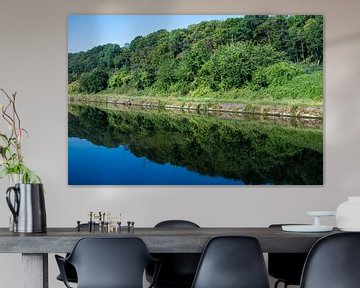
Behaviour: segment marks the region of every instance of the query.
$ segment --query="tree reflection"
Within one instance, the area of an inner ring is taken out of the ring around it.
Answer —
[[[181,166],[204,175],[213,176],[220,176],[231,179],[241,180],[246,184],[319,185],[323,185],[323,140],[322,131],[318,129],[302,129],[253,121],[246,121],[224,120],[203,116],[187,115],[162,111],[124,111],[99,108],[84,105],[70,104],[69,108],[68,121],[69,137],[84,138],[96,145],[110,147],[125,146],[130,152],[139,157],[144,157],[156,163],[169,163],[176,166]]]

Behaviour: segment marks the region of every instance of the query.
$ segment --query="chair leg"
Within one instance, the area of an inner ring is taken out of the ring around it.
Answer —
[[[280,280],[277,280],[274,285],[274,288],[277,288],[279,284],[280,283],[284,283],[284,286],[282,287],[287,288],[288,287],[287,283]]]

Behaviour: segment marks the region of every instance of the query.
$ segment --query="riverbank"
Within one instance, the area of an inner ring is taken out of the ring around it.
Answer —
[[[288,117],[302,118],[323,119],[323,106],[317,106],[284,105],[283,104],[277,105],[262,104],[227,102],[191,100],[184,98],[174,98],[138,97],[132,97],[121,95],[69,95],[69,102],[80,102],[109,103],[117,105],[134,106],[168,109],[173,109],[192,110],[204,112],[211,111],[228,112],[254,114],[271,116]]]

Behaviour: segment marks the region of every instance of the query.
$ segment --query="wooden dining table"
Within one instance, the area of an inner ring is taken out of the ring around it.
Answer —
[[[22,253],[23,288],[48,288],[48,253],[66,253],[71,251],[77,241],[84,237],[139,237],[144,241],[151,253],[201,253],[209,239],[216,236],[229,235],[234,235],[251,236],[257,238],[264,253],[271,252],[286,253],[290,252],[295,253],[299,253],[308,252],[316,241],[322,237],[329,234],[338,233],[336,229],[331,232],[323,233],[311,233],[283,232],[280,227],[264,228],[266,227],[234,227],[212,228],[137,228],[130,232],[125,226],[121,231],[108,233],[99,231],[90,232],[86,229],[79,231],[75,228],[62,228],[48,228],[47,233],[29,233],[25,234],[9,232],[7,228],[0,228],[0,253]]]

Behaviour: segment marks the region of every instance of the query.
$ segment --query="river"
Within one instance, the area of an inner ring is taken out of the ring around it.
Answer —
[[[209,114],[187,113],[183,111],[169,111],[153,109],[129,108],[121,105],[112,107],[80,104],[69,104],[68,117],[68,184],[73,185],[323,185],[323,138],[322,123],[309,123],[309,120],[300,121],[294,118],[277,119],[271,118],[267,119],[226,113]]]

